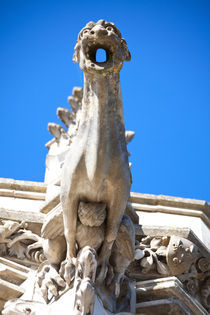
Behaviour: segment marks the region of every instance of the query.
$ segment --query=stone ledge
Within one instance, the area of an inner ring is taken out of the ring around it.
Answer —
[[[206,201],[194,199],[183,198],[170,196],[160,195],[145,194],[139,193],[131,192],[130,197],[130,201],[135,204],[141,204],[151,206],[162,206],[176,208],[195,210],[200,210],[205,213],[208,218],[210,215],[210,203],[207,203]]]
[[[20,222],[20,221],[24,221],[32,223],[41,223],[41,225],[44,221],[44,219],[45,215],[41,213],[37,212],[28,211],[16,210],[1,208],[0,209],[0,219],[8,220],[12,220]]]
[[[205,212],[202,211],[202,210],[176,207],[160,205],[153,205],[134,203],[132,201],[132,205],[134,209],[138,212],[139,211],[156,213],[155,212],[170,214],[182,215],[186,216],[195,217],[197,217],[201,219],[209,228],[210,226],[210,221],[208,217]]]
[[[0,263],[10,267],[15,268],[15,269],[24,273],[28,273],[32,270],[31,269],[21,265],[22,264],[16,263],[14,262],[9,259],[8,259],[1,257],[0,258]]]
[[[55,207],[59,205],[60,201],[60,194],[57,195],[44,204],[40,210],[41,213],[46,214],[50,211]]]
[[[152,280],[137,282],[136,287],[137,303],[136,305],[137,313],[150,314],[162,314],[157,312],[158,311],[157,306],[162,306],[170,304],[173,309],[174,304],[182,311],[187,314],[207,315],[208,313],[204,308],[197,300],[192,297],[184,290],[181,282],[175,277],[166,277],[168,278],[163,278]]]
[[[25,291],[24,289],[19,286],[16,285],[4,280],[0,279],[0,299],[7,300],[5,301],[12,299],[20,297]]]
[[[178,198],[174,197],[160,196],[149,195],[137,193],[131,193],[131,196],[129,200],[132,204],[133,208],[137,211],[154,212],[159,212],[171,214],[175,214],[196,217],[200,218],[208,227],[210,227],[209,212],[209,205],[204,201],[197,200],[191,199]],[[40,210],[41,213],[47,213],[60,203],[60,194],[55,195],[50,201],[45,203],[43,207]],[[168,206],[164,205],[164,204],[167,199]],[[187,208],[187,206],[191,206],[191,208]],[[178,202],[177,199],[181,199]],[[183,206],[185,207],[180,207]]]
[[[5,263],[0,263],[0,279],[7,281],[14,284],[19,285],[28,278],[28,277],[27,273],[21,271],[16,268],[3,264]]]
[[[42,182],[38,182],[26,181],[3,178],[0,178],[0,189],[4,189],[15,190],[41,193],[46,193],[47,186],[46,184]]]
[[[24,191],[18,190],[4,189],[0,188],[0,196],[5,197],[19,198],[24,199],[36,200],[40,200],[44,201],[45,199],[45,193],[39,192]]]

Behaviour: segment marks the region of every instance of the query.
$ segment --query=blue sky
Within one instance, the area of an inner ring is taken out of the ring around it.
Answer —
[[[126,129],[135,131],[136,135],[129,147],[131,154],[133,181],[132,191],[154,194],[161,194],[191,198],[210,200],[210,35],[210,0],[182,0],[96,1],[78,1],[0,0],[0,122],[0,177],[37,181],[43,181],[45,169],[45,158],[47,151],[44,144],[52,138],[47,129],[48,122],[58,122],[55,109],[60,105],[68,108],[67,97],[71,94],[73,86],[83,86],[83,75],[78,65],[72,62],[73,50],[78,32],[89,21],[103,19],[114,22],[126,40],[132,56],[131,62],[125,62],[121,73],[121,77]]]

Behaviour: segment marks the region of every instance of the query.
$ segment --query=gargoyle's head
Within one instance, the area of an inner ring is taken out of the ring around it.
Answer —
[[[119,72],[121,68],[124,61],[128,61],[132,58],[128,49],[126,41],[122,38],[120,32],[113,23],[107,22],[103,20],[100,20],[96,23],[90,22],[80,31],[75,48],[75,52],[73,58],[73,62],[80,62],[80,68],[85,72],[95,73],[95,72],[99,73],[112,72],[112,71]],[[103,49],[106,55],[105,61],[101,62],[97,61],[97,49]]]

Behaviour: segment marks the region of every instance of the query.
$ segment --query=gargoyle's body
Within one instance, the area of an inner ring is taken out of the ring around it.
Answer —
[[[72,257],[76,257],[76,242],[77,214],[78,206],[80,201],[91,202],[102,202],[106,204],[107,214],[105,237],[99,256],[99,262],[102,266],[101,273],[101,280],[103,280],[105,273],[105,268],[109,259],[113,243],[116,238],[119,226],[128,200],[130,188],[130,175],[128,161],[128,155],[126,145],[119,77],[119,72],[122,66],[123,60],[128,60],[130,56],[125,42],[121,37],[119,31],[111,24],[104,21],[100,21],[96,23],[91,22],[80,32],[79,37],[75,51],[75,61],[80,61],[80,66],[84,73],[84,91],[82,103],[82,110],[77,134],[74,138],[65,161],[62,178],[61,187],[61,197],[64,219],[64,230],[67,243],[67,260],[72,261]],[[102,63],[96,62],[95,57],[98,48],[106,49],[107,61]]]

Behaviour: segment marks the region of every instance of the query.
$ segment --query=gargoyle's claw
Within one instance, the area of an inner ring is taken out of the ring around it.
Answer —
[[[37,283],[40,288],[43,297],[47,304],[48,300],[48,292],[50,292],[53,296],[57,296],[58,294],[59,287],[61,288],[65,288],[66,284],[65,282],[58,273],[54,267],[50,265],[47,265],[38,273],[37,278]]]
[[[70,285],[71,282],[74,276],[75,270],[74,264],[73,263],[71,259],[68,259],[64,260],[61,264],[61,266],[59,272],[60,276],[65,280],[68,285]]]

